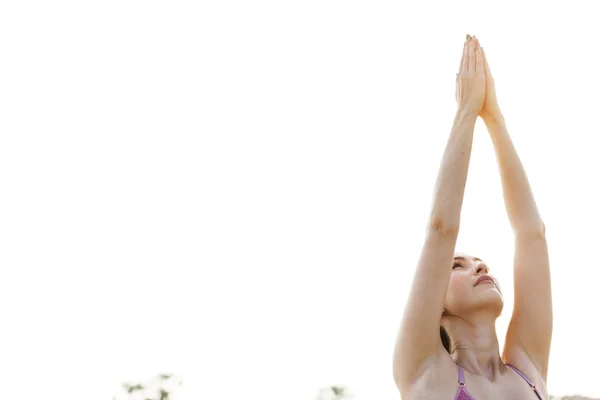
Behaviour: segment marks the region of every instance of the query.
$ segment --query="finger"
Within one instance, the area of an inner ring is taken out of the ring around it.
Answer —
[[[476,72],[485,73],[484,68],[483,53],[483,49],[479,46],[476,50],[476,63],[475,70]]]
[[[460,75],[461,72],[462,74],[464,62],[466,51],[466,47],[467,43],[466,40],[463,46],[463,50],[460,61],[459,66],[458,74],[456,75]]]
[[[489,66],[487,62],[487,60],[484,49],[482,47],[481,50],[483,62],[483,66],[486,73],[487,74],[491,74],[491,72]]]
[[[468,40],[466,40],[463,49],[463,54],[461,59],[461,63],[459,71],[459,74],[463,72],[466,72],[468,68],[468,44],[469,44]]]
[[[470,41],[469,50],[469,58],[468,71],[473,72],[475,72],[475,44],[473,40]]]

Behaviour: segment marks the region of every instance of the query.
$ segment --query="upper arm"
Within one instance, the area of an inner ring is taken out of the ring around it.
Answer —
[[[458,229],[449,229],[445,227],[440,226],[428,233],[416,269],[396,340],[393,363],[394,377],[397,386],[401,389],[411,382],[420,375],[426,362],[440,355],[444,351],[440,337],[440,322],[451,272]]]
[[[528,357],[544,379],[546,381],[553,323],[550,274],[548,250],[543,226],[539,232],[519,233],[515,234],[514,285],[514,307],[507,333],[505,345],[505,355],[514,354],[516,348],[522,350]]]

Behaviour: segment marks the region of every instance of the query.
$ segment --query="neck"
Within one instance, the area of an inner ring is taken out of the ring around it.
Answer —
[[[506,368],[501,358],[499,348],[495,327],[495,317],[480,314],[478,315],[472,315],[465,319],[460,317],[452,316],[443,317],[443,325],[447,330],[452,342],[452,348],[453,352],[451,355],[456,364],[473,374],[485,376],[489,381],[494,381]]]

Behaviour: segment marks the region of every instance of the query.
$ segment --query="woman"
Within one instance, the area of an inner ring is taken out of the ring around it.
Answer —
[[[546,385],[552,329],[552,310],[549,263],[544,224],[537,209],[526,175],[509,136],[496,99],[494,83],[484,52],[476,38],[467,36],[456,84],[457,112],[440,168],[425,241],[418,263],[395,346],[393,367],[395,382],[404,400],[421,399],[451,400],[490,399],[549,400]],[[501,355],[495,330],[495,322],[503,307],[503,298],[497,282],[489,272],[488,266],[478,258],[455,252],[475,123],[478,115],[484,120],[493,142],[501,175],[505,205],[515,238],[514,277],[514,307],[503,350]]]

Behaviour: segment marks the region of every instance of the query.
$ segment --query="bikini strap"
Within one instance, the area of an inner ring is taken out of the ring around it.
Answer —
[[[530,386],[535,387],[535,386],[527,377],[527,376],[518,369],[512,365],[506,364],[507,367],[509,367],[519,374]]]
[[[536,395],[537,395],[539,399],[542,399],[541,395],[538,391],[534,383],[523,373],[520,370],[513,366],[509,364],[506,364],[507,367],[509,367],[519,374],[530,386],[534,391]]]
[[[464,375],[463,371],[461,367],[457,365],[459,373],[459,378],[458,385],[461,386],[466,386],[465,379],[464,380]]]

